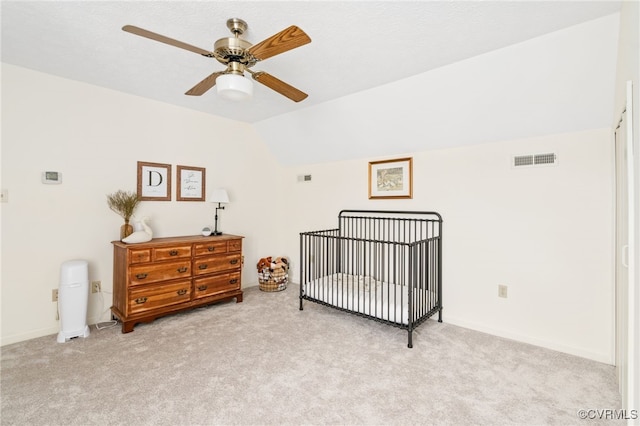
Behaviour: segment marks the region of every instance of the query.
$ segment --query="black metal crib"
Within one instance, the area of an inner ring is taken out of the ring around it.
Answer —
[[[438,321],[442,323],[442,216],[435,212],[343,210],[338,215],[338,228],[300,233],[300,310],[303,310],[304,299],[408,330],[408,348],[413,347],[412,334],[414,329],[438,312]]]

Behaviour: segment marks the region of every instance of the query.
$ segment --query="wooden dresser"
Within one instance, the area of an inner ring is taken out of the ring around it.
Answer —
[[[219,301],[229,300],[235,298],[237,303],[242,302],[241,278],[242,258],[242,237],[233,235],[208,236],[195,236],[156,238],[146,243],[127,244],[114,240],[113,303],[111,313],[122,322],[122,333],[132,332],[136,323],[152,321],[161,316]]]

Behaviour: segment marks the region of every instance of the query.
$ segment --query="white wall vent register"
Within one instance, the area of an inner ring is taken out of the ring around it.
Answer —
[[[512,167],[527,167],[549,165],[557,165],[557,155],[554,153],[544,153],[540,154],[520,155],[512,157]]]

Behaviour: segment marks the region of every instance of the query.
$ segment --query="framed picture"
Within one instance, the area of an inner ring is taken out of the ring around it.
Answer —
[[[205,201],[205,168],[177,165],[177,177],[178,183],[176,201]]]
[[[141,201],[171,201],[171,165],[158,163],[143,162],[137,161],[137,193]]]
[[[412,198],[412,158],[403,158],[399,159],[369,162],[369,199],[389,199]]]

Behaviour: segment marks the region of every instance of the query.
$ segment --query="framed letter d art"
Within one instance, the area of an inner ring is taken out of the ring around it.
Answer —
[[[137,161],[137,194],[141,201],[171,201],[171,165],[167,164],[143,162]]]
[[[412,158],[403,158],[399,159],[369,162],[369,199],[391,199],[412,198]]]

